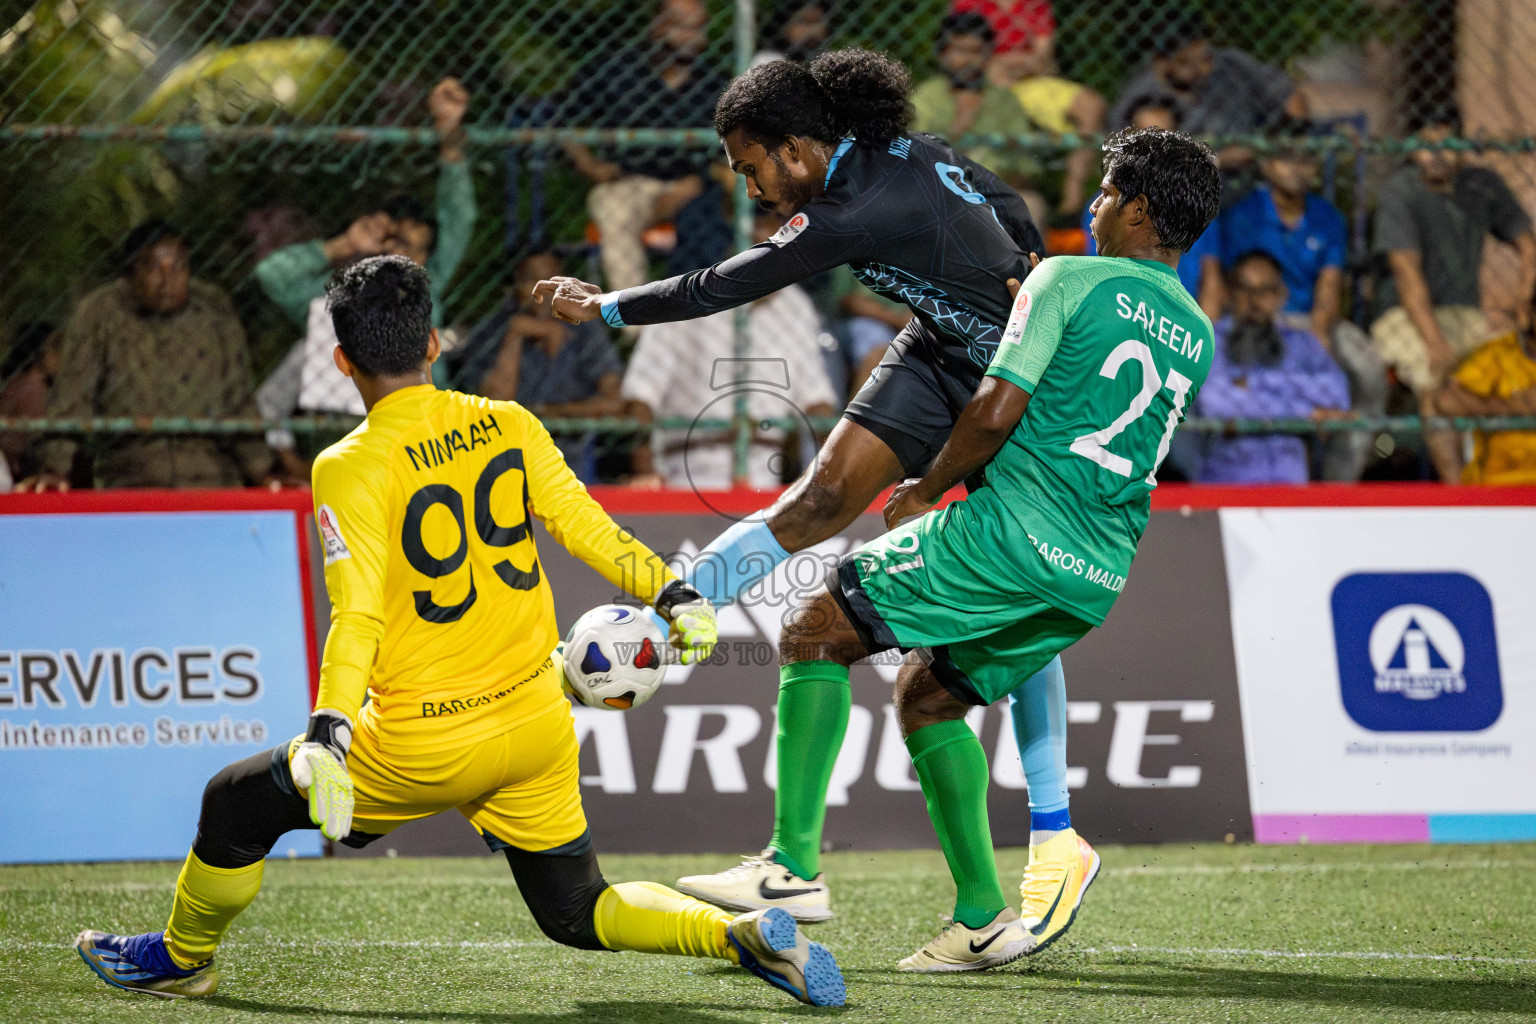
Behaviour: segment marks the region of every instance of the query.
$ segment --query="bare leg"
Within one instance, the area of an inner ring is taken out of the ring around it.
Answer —
[[[824,586],[802,602],[785,621],[780,643],[780,668],[808,661],[830,662],[845,668],[872,653],[847,618],[841,607]]]
[[[788,553],[802,550],[835,536],[868,508],[880,491],[902,479],[904,472],[896,455],[887,444],[867,429],[845,418],[837,423],[814,463],[782,495],[768,511],[767,522],[775,538]]]
[[[904,738],[929,725],[964,718],[972,706],[956,698],[936,677],[925,663],[914,654],[909,654],[902,665],[895,688],[895,705],[899,724]]]

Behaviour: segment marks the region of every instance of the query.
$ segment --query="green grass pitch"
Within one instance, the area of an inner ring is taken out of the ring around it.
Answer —
[[[926,976],[899,975],[894,963],[933,935],[953,893],[937,852],[841,853],[826,859],[839,917],[809,930],[836,952],[850,987],[847,1008],[804,1008],[740,971],[707,961],[571,951],[545,941],[524,909],[502,859],[272,862],[261,897],[236,923],[221,954],[222,990],[211,1000],[169,1002],[112,991],[101,984],[67,945],[83,926],[130,933],[163,926],[177,869],[175,864],[0,867],[0,1022],[444,1022],[448,1024],[574,1024],[578,1022],[719,1024],[827,1017],[863,1022],[1234,1021],[1479,1021],[1536,1019],[1536,845],[1475,847],[1104,847],[1104,869],[1071,933],[1043,954],[986,974]],[[725,866],[722,857],[607,856],[603,862],[609,879],[671,881],[681,874]],[[1000,851],[1005,891],[1012,892],[1025,859],[1024,850]]]

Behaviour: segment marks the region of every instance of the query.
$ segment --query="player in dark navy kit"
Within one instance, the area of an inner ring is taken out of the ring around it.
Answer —
[[[785,219],[775,236],[710,268],[611,294],[572,277],[540,282],[534,294],[552,299],[554,315],[577,323],[601,316],[613,327],[685,320],[733,308],[845,263],[870,289],[908,305],[915,315],[829,436],[815,464],[772,505],[735,525],[707,547],[687,578],[716,603],[728,603],[792,553],[819,543],[848,526],[886,486],[926,471],[975,391],[999,344],[1016,289],[1043,245],[1020,195],[940,138],[908,131],[910,78],[904,66],[878,53],[849,49],[824,54],[808,64],[780,60],[760,65],[734,80],[716,106],[715,124],[732,169],[745,177],[749,196]],[[782,906],[803,921],[831,917],[826,885],[818,872],[826,788],[845,730],[851,701],[846,667],[815,661],[780,688],[776,827],[770,849],[728,872],[682,880],[683,890],[728,907]],[[1014,717],[1030,791],[1033,827],[1066,828],[1065,691],[1058,660],[1015,690]]]

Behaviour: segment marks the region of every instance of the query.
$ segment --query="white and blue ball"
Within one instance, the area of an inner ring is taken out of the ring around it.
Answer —
[[[563,667],[566,690],[584,706],[617,710],[627,710],[645,703],[660,687],[665,669],[663,658],[667,639],[650,618],[632,608],[620,605],[603,605],[588,611],[573,624],[563,644]]]

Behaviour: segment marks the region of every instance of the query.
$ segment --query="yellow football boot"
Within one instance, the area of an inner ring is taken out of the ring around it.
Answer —
[[[1074,921],[1080,906],[1101,865],[1100,856],[1069,827],[1043,844],[1031,845],[1029,862],[1020,887],[1022,903],[1020,916],[1024,925],[1037,941],[1029,954],[1038,953],[1064,934]]]

